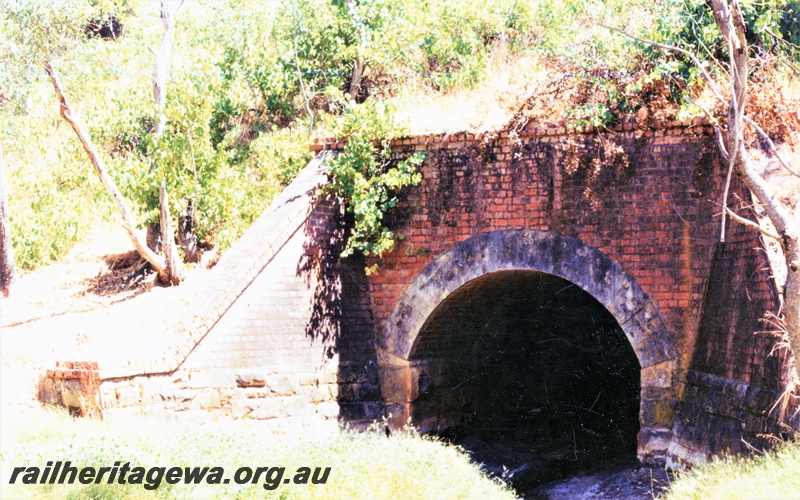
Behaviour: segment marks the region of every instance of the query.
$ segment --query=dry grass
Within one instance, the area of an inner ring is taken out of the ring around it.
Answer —
[[[672,483],[664,498],[668,500],[692,500],[723,499],[727,500],[746,499],[796,499],[800,490],[800,476],[797,472],[800,468],[800,446],[793,443],[784,445],[774,452],[750,458],[735,458],[725,457],[682,473]]]
[[[500,44],[491,52],[486,79],[472,88],[455,90],[447,93],[435,92],[429,88],[419,87],[407,90],[390,100],[397,109],[397,117],[400,122],[408,125],[411,134],[416,135],[444,133],[455,133],[464,131],[477,132],[497,130],[505,126],[534,91],[549,79],[549,71],[534,54],[511,54],[507,46]]]

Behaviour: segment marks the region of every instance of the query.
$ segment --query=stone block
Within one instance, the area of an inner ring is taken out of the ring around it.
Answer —
[[[184,370],[177,370],[172,376],[171,382],[177,386],[175,387],[183,388],[188,387],[189,381],[189,375],[188,371]]]
[[[337,382],[341,384],[354,383],[364,381],[365,377],[365,372],[364,367],[359,364],[347,363],[345,364],[339,364],[337,376]]]
[[[642,400],[640,411],[640,420],[643,426],[652,427],[671,427],[674,419],[674,402],[668,398],[661,400]]]
[[[266,383],[273,394],[280,396],[288,396],[297,394],[299,389],[298,384],[294,379],[286,375],[274,375],[267,377]]]
[[[283,397],[277,399],[282,407],[284,416],[290,416],[310,415],[315,413],[314,406],[309,403],[309,399],[305,396],[293,396],[289,397]]]
[[[385,367],[381,370],[380,377],[380,387],[384,400],[389,403],[405,403],[411,400],[412,393],[411,386],[411,369],[407,367]]]
[[[364,415],[367,420],[372,421],[377,421],[382,420],[385,413],[385,404],[381,401],[364,402]]]
[[[334,384],[338,382],[338,369],[330,363],[326,363],[322,370],[318,375],[318,379],[319,383],[328,384]]]
[[[174,404],[173,409],[176,411],[186,411],[192,409],[192,402],[197,394],[197,390],[187,389],[177,389],[173,391],[174,400]]]
[[[663,388],[670,388],[673,384],[673,375],[675,367],[675,360],[670,360],[648,366],[641,369],[641,386]]]
[[[232,415],[239,418],[246,417],[262,420],[281,417],[286,415],[281,404],[273,398],[266,398],[262,399],[239,399],[231,401],[231,411]]]
[[[260,369],[240,369],[235,371],[235,382],[238,387],[264,387],[266,383],[265,371]]]
[[[99,389],[99,393],[103,409],[108,408],[112,408],[117,407],[116,392],[116,388],[114,383],[110,382],[105,382],[100,385]],[[41,395],[40,398],[41,401]]]
[[[653,464],[662,462],[666,455],[670,444],[672,440],[672,433],[670,429],[658,428],[650,428],[644,427],[639,432],[637,436],[638,445],[637,446],[637,454],[640,461],[647,464]]]
[[[189,372],[189,384],[191,388],[224,387],[231,387],[238,384],[238,378],[234,375],[233,370],[227,369],[207,369]]]
[[[139,387],[130,385],[121,385],[116,388],[116,406],[121,407],[139,406],[142,402],[141,392]]]
[[[336,400],[342,402],[354,402],[359,401],[357,394],[357,384],[338,384],[336,391]]]
[[[215,390],[205,390],[200,392],[194,397],[189,405],[190,409],[207,409],[218,408],[221,406],[218,392]]]
[[[708,461],[708,454],[694,449],[675,439],[673,439],[669,446],[665,459],[665,466],[668,470],[675,471],[704,463]]]
[[[61,397],[57,382],[52,378],[46,377],[41,380],[39,387],[38,397],[39,401],[45,404],[57,405],[61,403]]]
[[[411,414],[410,404],[406,403],[387,403],[385,406],[388,424],[391,429],[402,429],[407,422]]]
[[[346,422],[364,420],[366,417],[366,410],[363,403],[357,402],[339,402],[340,414],[341,419]]]
[[[326,418],[336,418],[339,416],[340,412],[339,404],[332,402],[320,402],[315,405],[316,412],[320,415]]]
[[[168,377],[160,376],[142,378],[141,383],[141,399],[144,404],[162,403],[173,399],[173,390],[176,388]]]
[[[248,399],[234,399],[230,401],[230,415],[236,418],[241,418],[249,416],[253,410],[253,406]]]
[[[315,403],[328,402],[332,402],[336,400],[336,395],[332,391],[337,391],[337,386],[332,384],[319,384],[321,385],[311,386],[306,388],[306,391],[309,398],[310,402]]]
[[[265,399],[251,400],[253,409],[251,415],[253,418],[261,420],[288,416],[287,413],[281,403],[274,399],[270,398],[271,399]]]

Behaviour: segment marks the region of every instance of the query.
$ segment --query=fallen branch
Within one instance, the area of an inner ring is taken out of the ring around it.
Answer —
[[[63,91],[55,71],[50,62],[46,61],[43,66],[53,85],[60,102],[60,115],[73,129],[88,155],[96,173],[115,203],[122,216],[122,224],[129,236],[132,243],[139,254],[150,263],[163,281],[169,282],[170,278],[167,272],[164,259],[150,250],[140,239],[134,230],[135,224],[125,201],[113,180],[108,174],[104,165],[86,130],[74,115]]]
[[[725,210],[731,218],[733,220],[741,224],[756,230],[763,235],[770,238],[780,242],[780,237],[776,234],[770,232],[762,228],[756,223],[750,220],[740,216],[730,209],[726,207]]]

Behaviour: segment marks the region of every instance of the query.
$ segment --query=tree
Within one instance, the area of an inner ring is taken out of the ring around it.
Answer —
[[[778,152],[773,142],[759,125],[746,114],[750,54],[746,37],[745,23],[738,0],[712,0],[714,18],[724,40],[729,57],[730,73],[729,83],[731,94],[728,104],[726,135],[723,139],[721,127],[713,119],[719,138],[718,146],[723,157],[729,162],[728,180],[734,171],[763,207],[776,232],[771,232],[740,216],[727,207],[727,198],[722,199],[724,211],[733,219],[748,226],[777,241],[781,247],[787,267],[787,275],[783,293],[783,320],[790,348],[795,360],[800,360],[800,221],[793,217],[789,210],[779,199],[756,167],[751,153],[744,139],[744,128],[750,125],[765,142],[784,168],[800,178],[800,169],[787,163]],[[717,99],[725,101],[711,79],[706,78]],[[800,366],[795,361],[795,374],[800,380]]]
[[[125,200],[113,180],[109,175],[106,168],[85,128],[75,115],[67,100],[53,66],[49,61],[45,61],[44,68],[50,79],[60,102],[60,115],[72,128],[78,137],[92,164],[98,176],[116,205],[122,217],[122,224],[137,251],[155,270],[162,281],[174,285],[180,283],[184,277],[176,270],[174,266],[167,263],[166,259],[156,254],[148,248],[134,230],[135,226],[132,216]]]
[[[6,34],[9,39],[4,41],[12,55],[8,73],[14,74],[15,79],[8,79],[10,89],[15,90],[18,82],[26,82],[24,75],[43,68],[50,79],[60,104],[60,115],[72,128],[87,153],[96,173],[120,212],[123,225],[138,253],[151,264],[163,282],[178,284],[183,280],[182,267],[167,265],[166,259],[150,250],[134,230],[135,223],[126,202],[100,156],[86,129],[70,105],[56,72],[52,61],[85,39],[84,28],[87,20],[104,17],[101,8],[79,0],[67,0],[50,5],[32,0],[22,0],[11,3],[0,3],[0,11],[9,22]],[[1,75],[0,82],[9,76]]]
[[[5,181],[4,166],[2,148],[0,148],[0,294],[7,298],[15,278],[15,265],[12,246],[11,247],[9,218],[7,198],[7,190]]]
[[[751,53],[747,38],[747,27],[738,0],[711,0],[714,20],[722,38],[724,48],[728,55],[728,69],[720,72],[730,93],[730,97],[726,98],[722,90],[695,53],[676,46],[657,43],[637,37],[619,29],[599,24],[641,42],[683,55],[691,60],[712,92],[716,100],[723,104],[728,113],[719,120],[713,111],[686,97],[688,101],[702,109],[715,129],[718,149],[727,163],[728,169],[722,200],[722,216],[720,240],[725,241],[726,216],[757,231],[766,237],[776,240],[780,245],[787,268],[787,275],[782,294],[782,320],[790,350],[795,360],[800,360],[800,223],[780,200],[759,170],[744,135],[746,128],[751,127],[778,160],[781,166],[793,175],[800,178],[800,166],[792,166],[782,157],[774,143],[762,127],[747,114],[748,86]],[[728,205],[728,195],[731,178],[735,172],[761,206],[775,230],[771,231],[734,212]],[[800,363],[794,362],[796,380],[800,380]]]
[[[183,0],[174,11],[170,12],[167,0],[162,0],[160,7],[160,16],[164,30],[161,44],[158,52],[154,52],[155,58],[153,76],[153,93],[155,109],[155,123],[154,136],[159,138],[163,135],[166,125],[166,118],[164,114],[164,108],[166,100],[166,81],[172,50],[174,38],[174,16],[183,4]],[[163,244],[163,252],[165,259],[167,273],[170,277],[171,282],[178,283],[185,278],[185,270],[179,258],[175,247],[165,183],[162,181],[159,192],[159,199],[160,213],[159,222],[148,225],[147,233],[147,246],[151,249],[157,251]],[[198,258],[196,250],[196,239],[190,230],[188,235],[181,238],[191,250],[186,253],[187,259],[192,262],[196,262]],[[179,231],[179,237],[185,234]],[[154,235],[160,233],[158,237]]]

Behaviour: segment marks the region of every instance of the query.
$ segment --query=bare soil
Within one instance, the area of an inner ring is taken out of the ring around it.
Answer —
[[[36,392],[37,379],[42,370],[53,366],[54,361],[98,361],[109,364],[123,364],[131,359],[157,357],[170,342],[170,327],[180,320],[181,304],[200,288],[205,271],[197,268],[190,270],[188,280],[178,288],[159,286],[151,269],[131,248],[127,235],[121,227],[109,225],[98,229],[90,239],[79,244],[60,261],[19,276],[9,298],[0,302],[0,392],[3,404],[33,404]]]

